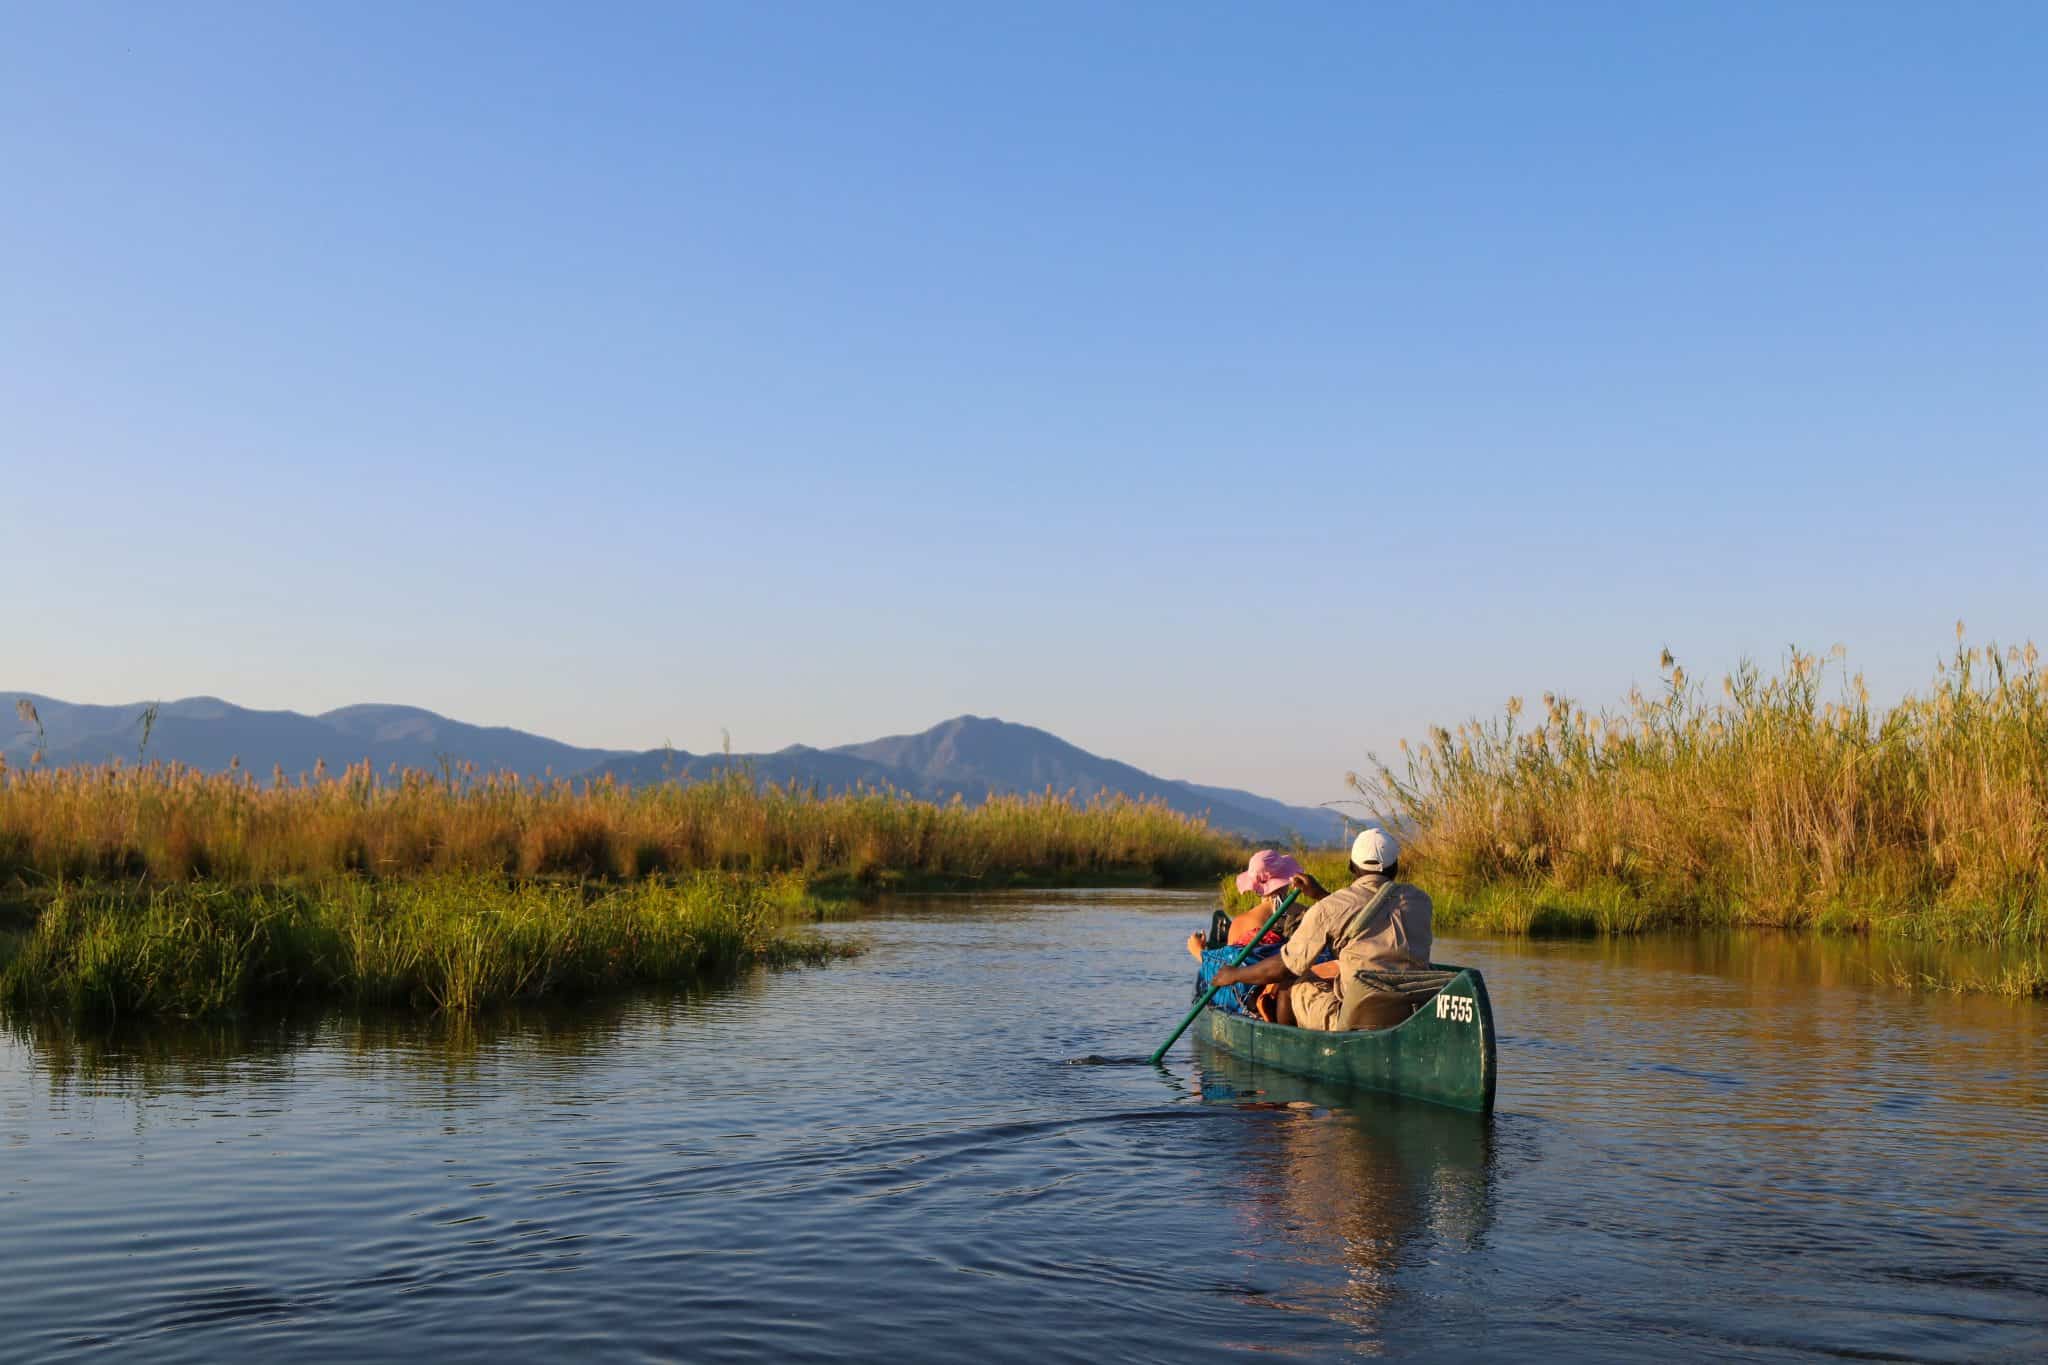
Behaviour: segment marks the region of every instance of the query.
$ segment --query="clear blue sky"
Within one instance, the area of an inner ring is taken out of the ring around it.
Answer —
[[[1924,684],[1960,616],[1978,639],[2042,637],[2048,492],[2048,7],[2020,5],[746,5],[7,5],[0,26],[0,442],[8,497],[0,684],[89,701],[203,693],[296,710],[394,700],[599,745],[766,748],[915,729],[964,710],[1034,723],[1156,771],[1316,801],[1371,749],[1545,688],[1611,702],[1669,646],[1697,673],[1841,641],[1883,694]]]

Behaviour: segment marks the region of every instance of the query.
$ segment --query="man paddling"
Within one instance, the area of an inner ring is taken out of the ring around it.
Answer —
[[[1331,894],[1306,872],[1295,876],[1290,883],[1311,906],[1278,954],[1250,966],[1219,970],[1214,979],[1217,986],[1281,984],[1277,1022],[1326,1031],[1384,1027],[1399,1023],[1410,1010],[1404,999],[1373,989],[1374,973],[1427,970],[1432,943],[1432,901],[1420,888],[1397,880],[1399,845],[1385,830],[1370,827],[1359,834],[1350,851],[1351,885]],[[1330,982],[1311,972],[1311,967],[1327,948],[1336,954],[1336,979]]]

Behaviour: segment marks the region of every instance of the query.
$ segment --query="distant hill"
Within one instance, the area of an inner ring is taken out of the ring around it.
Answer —
[[[148,741],[147,758],[213,771],[224,770],[238,757],[244,769],[264,777],[280,764],[289,775],[310,771],[322,759],[333,770],[368,758],[379,770],[394,762],[405,768],[435,769],[442,759],[473,762],[484,770],[571,775],[618,755],[619,751],[578,747],[508,728],[471,726],[411,706],[357,705],[315,716],[289,711],[255,711],[208,696],[163,702]],[[1,693],[9,703],[27,696],[40,714],[47,737],[46,762],[57,766],[137,761],[145,702],[116,706],[78,705],[39,694]],[[0,722],[6,741],[0,748],[10,763],[26,763],[37,745],[33,728],[18,720],[10,705]]]
[[[1299,807],[1244,790],[1179,781],[1175,784],[1223,807],[1242,810],[1254,818],[1271,822],[1275,829],[1298,830],[1312,842],[1334,844],[1343,840],[1347,829],[1354,832],[1365,823],[1359,814],[1353,813],[1348,820],[1343,812],[1327,807]]]
[[[1042,729],[989,718],[961,715],[922,732],[826,749],[797,745],[770,754],[702,755],[664,749],[636,753],[574,746],[512,728],[474,726],[407,705],[355,705],[318,715],[244,708],[210,696],[163,702],[149,740],[147,758],[218,772],[235,760],[263,780],[280,764],[288,775],[310,772],[323,759],[331,771],[368,758],[374,766],[436,770],[444,758],[494,772],[591,778],[606,776],[633,785],[704,780],[739,764],[758,780],[839,792],[857,787],[890,788],[921,799],[978,803],[992,793],[1073,792],[1084,800],[1109,793],[1152,798],[1248,838],[1334,843],[1342,837],[1343,818],[1326,809],[1292,806],[1244,791],[1169,780],[1081,749]],[[41,715],[47,738],[46,761],[56,766],[136,761],[145,704],[85,705],[19,692],[0,694],[8,702],[27,696]],[[10,708],[0,719],[0,751],[11,765],[26,763],[36,747],[34,729],[16,720]]]
[[[964,714],[922,732],[838,747],[831,752],[883,764],[927,780],[1013,791],[1075,789],[1084,800],[1105,791],[1148,795],[1173,784],[1121,762],[1099,757],[1034,727]]]
[[[699,756],[661,750],[600,764],[593,772],[635,784],[667,779],[689,780],[724,771],[727,762],[744,763],[758,779],[780,783],[797,782],[827,790],[887,786],[924,799],[949,800],[956,794],[975,804],[993,793],[1074,792],[1083,800],[1110,793],[1155,798],[1184,813],[1206,815],[1216,826],[1251,837],[1285,840],[1298,836],[1316,845],[1335,844],[1343,836],[1344,818],[1328,809],[1292,806],[1249,793],[1164,779],[1124,763],[1095,755],[1036,727],[969,715],[953,718],[925,731],[821,750],[798,746],[771,754]]]

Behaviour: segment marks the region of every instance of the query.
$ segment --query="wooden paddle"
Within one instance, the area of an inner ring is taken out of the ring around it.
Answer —
[[[1272,915],[1229,964],[1232,968],[1242,965],[1251,952],[1275,926],[1291,907],[1299,894],[1295,889],[1290,888],[1277,905]],[[1166,1053],[1207,1005],[1221,987],[1212,984],[1149,1059],[1151,1064],[1158,1065]]]

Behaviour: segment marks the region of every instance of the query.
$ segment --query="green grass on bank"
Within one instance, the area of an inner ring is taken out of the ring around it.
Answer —
[[[0,1000],[12,1008],[108,1018],[139,1015],[202,1017],[236,1012],[261,1003],[345,1002],[469,1012],[486,1006],[652,985],[685,985],[729,977],[750,966],[820,962],[847,950],[789,924],[804,895],[796,880],[704,874],[598,888],[449,875],[405,881],[342,879],[314,888],[173,884],[153,887],[60,887],[45,905],[32,931],[15,939],[0,969]]]
[[[1679,893],[1652,898],[1619,881],[1591,881],[1565,889],[1533,880],[1460,881],[1434,877],[1418,857],[1415,870],[1404,865],[1401,876],[1420,885],[1432,895],[1434,928],[1441,933],[1540,937],[1624,934],[1683,928],[1722,928],[1755,922],[1726,907],[1711,906]],[[1343,853],[1299,855],[1306,867],[1326,886],[1334,890],[1349,881],[1348,864]],[[1256,898],[1237,892],[1230,877],[1221,882],[1224,903],[1234,911],[1250,906]],[[1810,927],[1839,929],[1856,925],[1825,923]]]
[[[1865,906],[1849,905],[1799,924],[1778,924],[1735,907],[1665,890],[1662,894],[1616,880],[1585,882],[1568,888],[1533,880],[1446,882],[1403,869],[1403,877],[1417,882],[1432,895],[1434,928],[1437,934],[1520,937],[1592,937],[1678,930],[1708,930],[1747,926],[1783,928],[1795,932],[1851,933],[1904,942],[1962,945],[1984,941],[1977,935],[1928,935],[1925,915],[1872,915]],[[2005,960],[1989,967],[1960,951],[1951,958],[1920,956],[1912,967],[1894,965],[1879,973],[1878,980],[1903,988],[2028,997],[2048,996],[2048,946],[2023,932],[1989,940]],[[1311,853],[1297,857],[1327,888],[1337,889],[1349,878],[1347,861],[1343,854]],[[1256,898],[1236,891],[1232,877],[1221,881],[1221,900],[1233,913],[1251,907]]]

